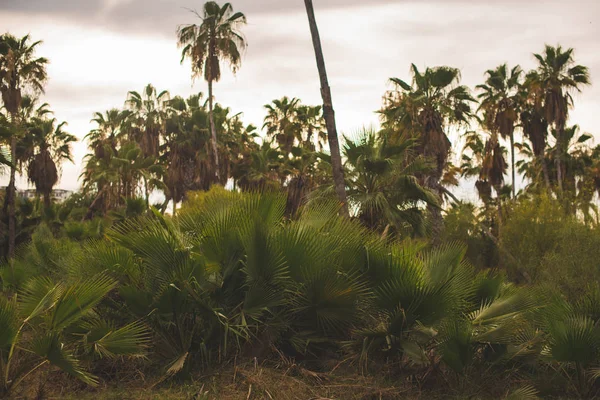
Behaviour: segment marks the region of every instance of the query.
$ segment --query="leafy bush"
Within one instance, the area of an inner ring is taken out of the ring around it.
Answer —
[[[590,283],[599,282],[600,276],[600,229],[586,225],[574,215],[567,215],[559,203],[543,196],[518,202],[510,211],[500,231],[500,240],[503,251],[513,256],[502,259],[513,280],[525,280],[535,284],[546,284],[558,290],[572,300],[576,300],[583,294]]]
[[[46,277],[38,277],[30,279],[19,294],[10,298],[0,296],[0,394],[6,394],[17,386],[35,370],[47,364],[53,365],[91,385],[95,385],[98,381],[93,375],[85,371],[81,364],[81,359],[87,357],[116,357],[122,355],[141,355],[147,338],[147,331],[143,324],[137,322],[118,328],[95,312],[95,308],[104,297],[115,288],[117,282],[106,276],[102,274],[67,285],[56,283]]]
[[[122,221],[107,230],[104,239],[76,242],[63,238],[55,239],[47,228],[41,227],[24,253],[2,269],[4,330],[0,329],[6,366],[9,357],[21,358],[20,364],[53,363],[91,384],[94,365],[84,360],[121,354],[140,355],[146,340],[152,340],[151,367],[160,368],[162,380],[229,360],[238,355],[262,357],[272,352],[297,359],[314,360],[341,355],[365,368],[375,365],[401,366],[426,375],[436,370],[463,378],[491,368],[511,376],[549,369],[564,370],[566,379],[574,379],[580,395],[591,393],[594,372],[600,365],[600,290],[590,291],[579,300],[570,302],[536,287],[520,287],[507,281],[503,273],[475,268],[467,261],[465,245],[451,243],[432,249],[418,241],[392,242],[370,232],[355,221],[339,218],[337,204],[326,201],[310,202],[291,220],[285,216],[286,196],[278,193],[235,193],[214,189],[181,208],[175,219],[156,212]],[[560,225],[554,222],[551,205],[532,207],[526,202],[513,209],[504,232],[517,229],[518,224],[540,212],[530,229],[553,241]],[[70,300],[68,324],[52,325],[64,296],[76,298],[76,308]],[[545,260],[562,247],[541,243],[529,250]],[[459,217],[454,233],[472,235],[478,225]],[[43,347],[46,351],[11,353],[10,348],[28,349],[48,335],[54,335]],[[27,298],[35,295],[42,303],[40,314],[29,319]],[[528,248],[503,237],[502,245],[515,249],[515,257]],[[524,252],[526,262],[541,269],[535,256]],[[546,280],[544,273],[531,267],[532,278]],[[574,220],[569,225],[588,233],[593,231]],[[83,298],[97,286],[92,302]],[[57,345],[67,353],[54,359]],[[19,377],[4,381],[6,391]],[[526,385],[521,392],[530,394],[535,391]],[[79,360],[61,364],[62,359]],[[524,236],[535,234],[523,229]],[[28,335],[14,334],[20,329]]]

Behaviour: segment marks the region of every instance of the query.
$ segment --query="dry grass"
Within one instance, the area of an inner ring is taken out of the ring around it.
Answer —
[[[371,370],[368,375],[360,374],[355,367],[339,364],[321,365],[318,372],[284,359],[261,362],[254,359],[240,363],[233,363],[214,370],[194,373],[187,379],[161,381],[160,377],[146,375],[134,364],[124,372],[122,368],[106,374],[101,384],[96,388],[91,388],[56,370],[39,376],[13,398],[24,399],[71,399],[75,400],[115,399],[148,400],[152,399],[229,400],[358,400],[427,399],[481,399],[504,398],[511,388],[522,386],[523,382],[511,379],[503,381],[500,376],[490,380],[483,376],[472,377],[453,382],[447,374],[435,373],[418,376],[388,365],[377,371]],[[486,382],[491,386],[482,386],[480,382]]]
[[[393,382],[386,378],[378,378],[376,374],[365,376],[358,374],[354,368],[337,368],[332,372],[316,372],[293,363],[271,362],[258,363],[255,359],[236,365],[229,365],[213,371],[198,374],[185,381],[172,380],[160,383],[158,378],[150,378],[132,368],[127,375],[120,374],[104,380],[97,388],[90,388],[57,370],[39,376],[13,397],[23,399],[71,399],[76,400],[107,399],[140,399],[251,400],[265,399],[274,400],[326,400],[330,399],[369,400],[432,398],[432,392],[423,398],[416,387],[406,380]]]

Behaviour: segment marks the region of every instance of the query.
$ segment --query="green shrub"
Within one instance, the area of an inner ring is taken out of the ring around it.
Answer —
[[[500,240],[503,251],[512,256],[503,258],[503,265],[507,267],[512,279],[538,284],[550,285],[572,300],[576,300],[585,292],[588,284],[600,281],[600,229],[586,225],[575,216],[566,214],[559,203],[546,197],[537,197],[533,199],[520,201],[509,211],[507,219],[501,227]]]

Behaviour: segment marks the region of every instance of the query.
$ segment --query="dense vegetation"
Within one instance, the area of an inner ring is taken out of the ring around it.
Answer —
[[[148,386],[193,380],[200,374],[233,365],[251,360],[287,366],[318,380],[339,369],[404,383],[417,395],[523,399],[541,396],[594,397],[600,392],[600,239],[597,204],[600,187],[600,147],[591,147],[592,136],[568,121],[574,103],[572,94],[591,83],[587,68],[576,63],[572,49],[546,46],[532,72],[502,65],[485,72],[485,81],[472,90],[460,83],[460,71],[450,67],[411,68],[411,81],[393,77],[380,109],[381,129],[364,129],[338,143],[326,76],[322,76],[324,107],[303,104],[299,98],[285,96],[266,105],[263,129],[242,123],[242,115],[214,101],[213,85],[220,80],[222,60],[237,71],[247,44],[241,32],[247,18],[230,6],[207,2],[199,25],[181,26],[176,36],[183,58],[192,60],[192,78],[204,77],[208,84],[208,97],[200,93],[185,99],[150,85],[126,94],[124,106],[93,114],[79,193],[59,205],[50,196],[60,177],[61,163],[72,160],[70,146],[76,139],[42,101],[48,59],[36,55],[41,43],[7,34],[0,36],[0,165],[11,175],[1,209],[0,396],[32,394],[33,381],[42,387],[58,369],[91,386],[117,379],[127,370],[136,369]],[[25,174],[40,195],[35,201],[16,198],[15,174]],[[461,201],[452,193],[455,186],[473,184],[480,200],[475,205]],[[273,398],[267,389],[250,386],[247,396]],[[450,131],[460,131],[465,147],[459,148],[448,139]],[[203,385],[194,396],[220,396]],[[315,41],[318,68],[325,72],[319,43]],[[152,193],[165,194],[162,204],[150,204]],[[460,161],[452,163],[453,152],[461,153]],[[388,391],[393,399],[407,393]]]

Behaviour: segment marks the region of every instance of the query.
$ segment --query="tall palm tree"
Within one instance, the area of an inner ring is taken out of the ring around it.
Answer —
[[[0,91],[4,106],[11,118],[14,131],[10,143],[12,161],[16,159],[17,138],[21,122],[18,118],[18,114],[23,89],[29,89],[35,92],[43,92],[45,82],[47,78],[46,67],[48,60],[42,57],[36,57],[35,52],[41,41],[32,42],[29,34],[19,38],[7,33],[0,36]],[[11,168],[7,197],[9,234],[8,257],[13,259],[15,247],[16,225],[15,214],[15,183],[16,165],[13,161]]]
[[[451,143],[447,135],[448,125],[467,123],[471,116],[471,103],[475,101],[471,96],[467,87],[459,84],[460,80],[460,73],[458,69],[445,66],[426,69],[424,73],[420,72],[416,65],[412,64],[411,69],[413,77],[411,85],[398,78],[391,78],[394,89],[388,92],[384,100],[384,106],[381,112],[384,127],[418,138],[420,143],[418,152],[434,161],[435,167],[428,175],[425,180],[425,185],[438,192],[441,197],[443,191],[440,182],[450,151]],[[430,206],[433,222],[432,230],[434,244],[438,246],[443,228],[443,221],[440,208]]]
[[[590,84],[590,79],[588,68],[582,65],[576,65],[573,56],[573,48],[563,49],[559,44],[555,47],[546,45],[543,54],[533,54],[538,62],[538,68],[529,76],[534,90],[539,91],[543,101],[543,108],[547,122],[553,125],[557,133],[557,154],[563,154],[560,147],[566,123],[568,119],[569,108],[573,106],[573,99],[571,93],[575,91],[581,91],[582,86]],[[558,189],[562,193],[563,174],[564,170],[560,156],[555,158]]]
[[[234,12],[231,3],[226,3],[222,6],[212,0],[204,4],[202,15],[194,12],[201,20],[201,24],[190,24],[178,28],[178,45],[183,48],[181,62],[189,58],[192,65],[192,78],[203,76],[208,83],[209,116],[211,133],[211,141],[217,179],[219,172],[219,162],[216,129],[213,112],[213,82],[218,82],[221,76],[220,61],[224,60],[230,64],[233,74],[237,71],[241,64],[241,55],[247,44],[239,29],[246,24],[246,17],[242,12]]]
[[[61,163],[66,160],[73,162],[72,158],[71,145],[73,142],[78,141],[76,137],[64,131],[65,122],[57,123],[56,118],[48,119],[36,119],[28,123],[26,136],[23,140],[27,155],[27,165],[28,179],[36,186],[36,191],[42,195],[45,207],[50,207],[50,195],[54,186],[58,182]]]
[[[486,71],[486,80],[484,84],[476,86],[482,91],[478,96],[481,102],[479,109],[484,111],[484,117],[483,122],[486,128],[491,132],[500,134],[502,138],[510,140],[512,185],[512,191],[513,199],[516,195],[515,151],[514,132],[519,118],[520,104],[520,92],[521,80],[523,73],[522,69],[518,65],[512,68],[509,73],[507,64],[502,64],[495,69]]]
[[[321,94],[323,102],[323,113],[326,123],[327,133],[331,157],[332,171],[336,194],[342,205],[342,214],[349,217],[345,186],[344,173],[341,157],[334,112],[332,101],[331,90],[328,81],[327,75],[321,43],[313,7],[312,0],[304,0],[305,4],[318,69],[321,87]]]
[[[543,98],[532,78],[533,73],[529,72],[522,86],[521,95],[522,100],[521,102],[522,110],[520,114],[521,126],[523,131],[523,135],[530,141],[531,145],[521,144],[519,150],[531,153],[532,157],[534,161],[529,171],[533,172],[541,170],[547,191],[551,190],[548,166],[546,160],[546,154],[548,130],[548,122],[544,116],[543,103]],[[539,182],[532,182],[536,187]]]

